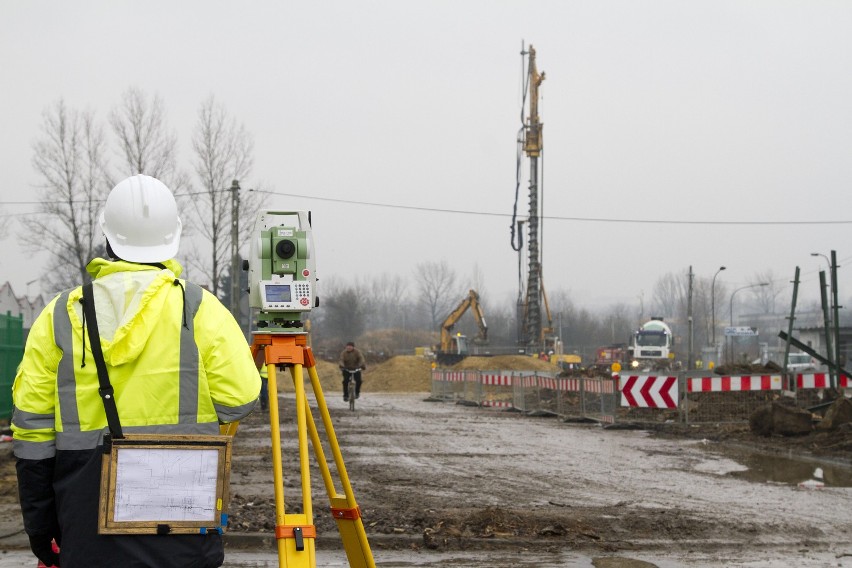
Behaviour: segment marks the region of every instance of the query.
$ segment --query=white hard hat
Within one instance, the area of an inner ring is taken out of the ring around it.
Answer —
[[[100,225],[114,253],[121,259],[133,262],[161,262],[172,258],[177,254],[182,226],[177,211],[177,207],[173,194],[165,184],[155,178],[141,174],[127,178],[115,186],[108,195],[104,209],[100,216]]]

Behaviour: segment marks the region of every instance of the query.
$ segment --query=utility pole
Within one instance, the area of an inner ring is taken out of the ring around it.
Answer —
[[[834,338],[835,355],[833,358],[839,369],[841,364],[840,331],[839,312],[838,297],[837,266],[836,251],[831,250],[831,285],[833,312]]]
[[[538,113],[538,101],[539,87],[546,75],[538,72],[535,59],[536,53],[532,44],[528,52],[529,58],[530,109],[525,131],[524,149],[530,160],[529,207],[528,229],[529,233],[529,265],[524,332],[528,348],[538,350],[542,348],[541,296],[542,285],[541,278],[541,264],[539,244],[539,196],[538,161],[543,147],[542,138],[542,126]]]
[[[827,359],[829,363],[829,383],[832,389],[837,385],[837,362],[834,356],[836,352],[833,347],[833,335],[831,330],[829,301],[826,289],[827,287],[825,271],[820,271],[819,276],[820,280],[821,306],[823,311],[824,327],[824,332],[826,347]]]
[[[694,367],[694,329],[693,306],[693,287],[694,273],[690,264],[688,275],[688,312],[687,314],[689,331],[688,342],[688,361],[686,367],[688,371]]]
[[[240,275],[239,236],[239,192],[240,188],[238,180],[233,180],[230,190],[232,194],[231,233],[231,287],[230,310],[235,319],[241,323],[240,312],[240,295],[239,291]]]

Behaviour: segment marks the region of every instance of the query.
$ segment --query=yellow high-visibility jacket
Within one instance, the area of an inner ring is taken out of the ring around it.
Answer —
[[[178,279],[182,268],[174,259],[157,266],[95,259],[86,267],[94,279],[93,286],[100,340],[123,431],[129,433],[219,434],[218,423],[239,420],[252,411],[260,393],[260,379],[247,342],[236,321],[216,297],[196,285]],[[120,565],[120,561],[144,556],[150,566],[184,566],[189,557],[208,556],[212,567],[222,554],[219,536],[172,535],[158,542],[150,552],[144,536],[105,537],[96,535],[100,463],[99,448],[108,429],[96,368],[83,316],[81,286],[54,297],[33,324],[13,386],[13,444],[18,463],[20,493],[26,531],[33,536],[62,531],[62,567]]]

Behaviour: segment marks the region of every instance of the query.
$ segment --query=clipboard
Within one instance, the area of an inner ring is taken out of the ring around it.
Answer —
[[[227,525],[228,488],[231,464],[232,436],[166,435],[129,434],[122,438],[105,440],[100,489],[98,534],[204,534],[210,532],[222,533]]]

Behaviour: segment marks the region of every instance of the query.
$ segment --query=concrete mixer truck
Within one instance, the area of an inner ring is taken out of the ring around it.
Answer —
[[[674,353],[672,349],[674,344],[674,337],[670,328],[661,317],[654,317],[649,321],[645,323],[631,335],[630,342],[628,346],[628,356],[631,368],[646,371],[668,370],[673,367],[674,359]]]

